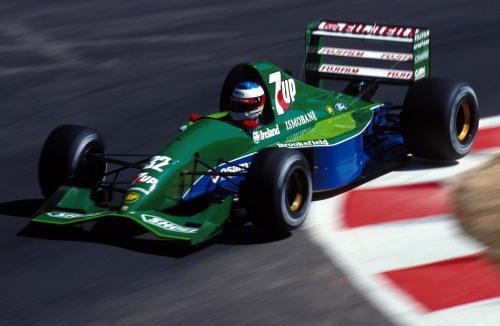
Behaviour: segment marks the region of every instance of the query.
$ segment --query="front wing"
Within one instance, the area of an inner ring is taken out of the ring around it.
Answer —
[[[33,217],[32,222],[59,225],[70,225],[108,218],[119,218],[130,219],[154,234],[159,237],[163,238],[188,241],[193,245],[203,242],[216,235],[221,232],[224,225],[230,215],[233,196],[229,196],[221,203],[215,203],[210,205],[204,210],[188,217],[171,215],[161,212],[152,210],[146,211],[140,211],[124,212],[116,210],[108,210],[91,205],[86,207],[86,209],[65,208],[60,205],[53,207],[45,207]],[[73,188],[73,193],[77,192],[79,197],[89,189]],[[71,195],[71,190],[66,195]],[[65,202],[62,199],[59,204]]]

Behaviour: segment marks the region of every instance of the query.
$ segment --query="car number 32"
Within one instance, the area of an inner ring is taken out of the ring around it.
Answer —
[[[163,168],[168,165],[171,161],[172,160],[170,157],[166,156],[154,156],[149,162],[149,163],[144,166],[144,169],[151,169],[155,170],[159,172],[163,172]]]

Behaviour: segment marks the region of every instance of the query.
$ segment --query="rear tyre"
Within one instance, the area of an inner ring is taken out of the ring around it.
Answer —
[[[256,227],[278,231],[291,231],[302,225],[307,216],[312,198],[312,187],[310,171],[307,160],[299,151],[281,148],[267,148],[258,152],[253,159],[249,169],[247,177],[241,188],[241,195],[245,207],[252,222]]]
[[[97,154],[106,154],[105,144],[98,132],[92,129],[86,127],[74,125],[63,125],[54,129],[44,143],[40,157],[39,164],[39,184],[43,195],[48,199],[68,178],[73,177],[74,186],[90,188],[94,186],[97,181],[102,180],[106,170],[106,162],[94,160],[88,158],[88,153]]]
[[[428,159],[449,160],[456,160],[468,154],[472,146],[478,129],[479,115],[479,108],[477,98],[472,88],[466,82],[441,79],[425,79],[416,82],[409,90],[406,96],[401,116],[401,122],[402,132],[405,144],[411,153],[416,156]]]

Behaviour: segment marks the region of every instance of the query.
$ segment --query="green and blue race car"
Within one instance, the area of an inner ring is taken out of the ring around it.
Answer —
[[[268,62],[256,61],[234,67],[227,76],[222,88],[219,107],[214,114],[203,116],[191,115],[189,122],[155,155],[141,156],[132,162],[119,155],[109,154],[99,133],[93,129],[72,125],[61,125],[50,134],[43,147],[39,164],[40,187],[47,200],[31,221],[62,226],[91,222],[113,221],[117,225],[122,221],[128,221],[142,231],[151,232],[159,237],[186,241],[193,245],[206,241],[223,231],[235,210],[245,209],[249,218],[256,227],[279,231],[288,231],[298,228],[307,217],[313,193],[340,188],[393,167],[411,155],[434,160],[456,160],[466,155],[471,149],[478,127],[478,103],[474,91],[466,82],[430,78],[430,32],[428,28],[383,25],[324,20],[311,23],[306,27],[304,81]],[[231,114],[237,86],[243,83],[258,85],[262,90],[258,119],[233,119]],[[375,100],[379,87],[385,85],[399,86],[405,89],[404,102],[400,105],[388,100]],[[134,177],[128,180],[122,178],[123,171],[135,170]]]

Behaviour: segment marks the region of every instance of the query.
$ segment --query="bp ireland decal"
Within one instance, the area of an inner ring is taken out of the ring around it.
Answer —
[[[275,89],[274,100],[277,114],[281,115],[285,113],[285,110],[289,110],[291,103],[295,101],[296,87],[294,79],[290,78],[282,81],[281,71],[277,71],[269,75],[269,84],[275,84]]]

